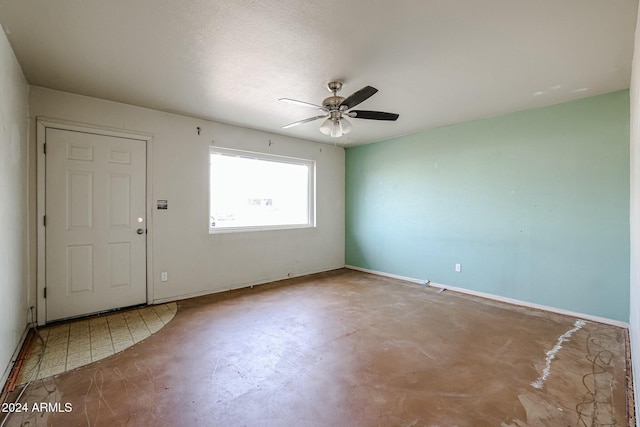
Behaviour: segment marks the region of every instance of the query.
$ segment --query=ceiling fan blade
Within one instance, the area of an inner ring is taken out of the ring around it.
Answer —
[[[350,109],[364,101],[375,94],[378,90],[370,86],[366,86],[351,95],[342,101],[339,107],[347,107],[340,110]]]
[[[328,111],[325,107],[318,105],[305,102],[287,98],[281,98],[278,100],[292,104],[309,108],[319,109],[323,111]]]
[[[398,120],[399,114],[393,113],[374,111],[362,110],[353,110],[349,111],[347,115],[352,118],[366,119],[377,120],[382,120],[393,121]]]
[[[291,123],[282,127],[282,129],[285,129],[303,124],[326,117],[328,116],[326,115],[320,115],[322,116],[318,116],[309,118]]]

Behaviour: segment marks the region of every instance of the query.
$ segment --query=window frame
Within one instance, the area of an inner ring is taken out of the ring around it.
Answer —
[[[233,149],[211,145],[209,147],[209,169],[208,174],[209,180],[208,189],[209,197],[207,222],[208,224],[209,234],[216,234],[261,231],[314,228],[316,227],[316,161],[308,159],[237,149]],[[218,154],[263,161],[296,165],[304,165],[308,167],[308,199],[307,204],[308,220],[307,224],[256,225],[246,226],[222,227],[211,227],[211,213],[212,191],[211,178],[212,156]]]

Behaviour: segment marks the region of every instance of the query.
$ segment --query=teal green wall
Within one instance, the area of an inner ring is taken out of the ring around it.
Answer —
[[[629,321],[629,92],[625,90],[571,102],[433,130],[368,145],[349,148],[346,153],[346,264],[468,289],[623,321]],[[463,265],[460,273],[455,272],[455,263]]]

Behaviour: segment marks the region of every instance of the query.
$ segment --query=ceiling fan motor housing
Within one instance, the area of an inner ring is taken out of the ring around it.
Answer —
[[[332,81],[327,84],[327,89],[334,94],[333,95],[323,100],[322,106],[326,108],[331,111],[339,110],[340,104],[344,101],[345,97],[338,96],[337,93],[341,90],[342,86],[342,82],[338,81]]]
[[[339,110],[339,106],[345,98],[340,96],[334,95],[335,96],[331,96],[324,99],[322,105],[326,108],[331,111],[335,110]]]
[[[327,87],[329,91],[334,93],[334,95],[341,90],[343,84],[339,81],[332,81],[327,84]]]

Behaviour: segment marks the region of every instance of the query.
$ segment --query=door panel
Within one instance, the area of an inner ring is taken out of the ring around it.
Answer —
[[[108,266],[109,276],[109,287],[131,286],[131,246],[129,242],[120,242],[118,243],[109,243],[109,262]]]
[[[129,228],[131,225],[130,221],[131,217],[130,201],[131,181],[131,177],[128,175],[118,175],[110,174],[109,179],[109,224],[111,228],[120,227]]]
[[[46,128],[46,137],[46,250],[47,321],[73,317],[146,302],[146,233],[137,234],[138,227],[146,231],[146,141],[72,131]]]
[[[67,225],[68,230],[91,229],[93,215],[92,210],[93,188],[93,174],[90,172],[67,170]]]
[[[66,262],[67,267],[66,276],[69,280],[67,282],[67,294],[70,295],[93,291],[93,245],[69,245],[66,249]]]

